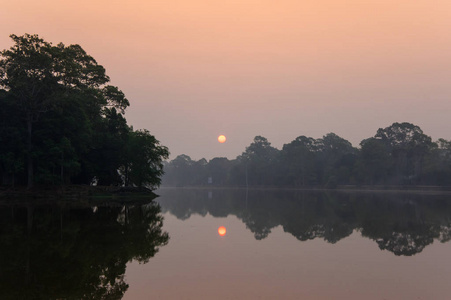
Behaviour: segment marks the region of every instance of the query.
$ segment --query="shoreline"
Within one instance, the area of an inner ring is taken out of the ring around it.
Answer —
[[[129,198],[137,199],[138,198],[150,200],[159,196],[151,190],[146,188],[134,187],[99,186],[79,185],[67,185],[65,186],[36,186],[30,189],[22,186],[14,187],[0,187],[0,199],[5,200],[9,199],[13,201],[18,199],[35,200],[72,200],[76,201],[94,199],[103,200],[112,199],[120,199],[125,200]]]
[[[235,190],[244,190],[289,191],[323,192],[346,192],[369,193],[401,193],[424,194],[451,195],[451,186],[415,186],[417,187],[409,186],[362,186],[340,185],[335,188],[309,187],[285,187],[263,186],[254,186],[250,187],[240,186],[186,186],[182,187],[168,186],[161,186],[155,191],[162,190],[176,189],[181,190],[185,189],[188,190],[222,190],[226,189]]]

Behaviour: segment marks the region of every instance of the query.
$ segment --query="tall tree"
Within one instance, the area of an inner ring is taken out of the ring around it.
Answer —
[[[10,35],[15,44],[9,49],[1,51],[0,68],[0,85],[18,102],[22,118],[26,125],[27,132],[26,145],[28,183],[28,187],[32,187],[34,174],[33,165],[37,154],[34,148],[33,124],[39,121],[42,115],[50,110],[53,110],[60,105],[62,99],[74,93],[90,91],[93,95],[98,105],[108,105],[106,97],[110,95],[109,88],[103,87],[109,80],[105,73],[105,69],[100,65],[78,45],[65,46],[61,43],[55,46],[36,35],[26,34],[22,36]],[[123,101],[119,106],[127,106],[128,102]]]
[[[433,144],[431,138],[425,134],[423,132],[420,127],[410,123],[405,122],[403,123],[394,123],[390,126],[383,129],[379,128],[375,136],[376,139],[380,139],[389,149],[394,160],[394,164],[396,177],[395,179],[397,183],[414,183],[421,177],[425,155],[430,151]]]
[[[286,184],[299,186],[314,185],[316,182],[316,172],[315,168],[318,151],[318,145],[316,140],[312,138],[304,136],[299,136],[290,143],[283,146],[281,154],[282,156],[282,161],[286,173],[285,178]]]
[[[36,35],[26,34],[22,36],[10,35],[14,42],[11,48],[0,53],[0,115],[8,115],[4,122],[0,122],[0,141],[13,139],[14,143],[0,146],[0,175],[4,176],[12,174],[26,167],[27,184],[30,189],[35,182],[56,184],[66,182],[89,183],[95,175],[101,184],[123,184],[123,177],[118,171],[120,167],[135,165],[127,180],[139,185],[148,183],[151,187],[158,185],[162,170],[162,160],[168,156],[168,149],[162,145],[147,131],[134,132],[127,124],[124,114],[129,102],[122,91],[116,87],[107,84],[110,80],[103,67],[99,64],[78,45],[53,45]],[[146,162],[141,166],[136,157],[129,154],[130,147],[135,147],[134,153],[139,153]],[[23,154],[13,148],[24,144]],[[21,155],[25,155],[26,159],[22,160]]]
[[[361,148],[359,159],[359,163],[361,168],[361,181],[371,184],[371,185],[385,183],[389,175],[390,168],[393,163],[391,154],[387,146],[381,139],[373,138],[363,140],[360,144]]]
[[[127,145],[127,156],[126,162],[122,168],[120,168],[124,176],[126,186],[127,185],[136,185],[140,187],[144,186],[153,188],[159,186],[161,182],[160,178],[163,174],[163,159],[167,159],[169,155],[168,149],[160,144],[158,140],[146,130],[141,130],[139,131],[131,132],[129,138]]]
[[[328,187],[334,187],[338,184],[349,184],[351,173],[354,166],[357,151],[349,141],[333,133],[330,133],[317,140],[317,144],[320,152],[320,165],[319,176],[322,180],[323,184]]]
[[[217,157],[210,160],[207,167],[208,169],[208,174],[211,176],[213,185],[223,185],[227,183],[228,178],[228,174],[230,170],[231,166],[230,162],[227,158],[223,157]]]
[[[14,185],[18,174],[22,172],[24,167],[24,151],[25,147],[23,139],[25,129],[20,123],[16,108],[17,104],[9,96],[6,91],[0,89],[0,184],[5,183]]]
[[[246,181],[247,182],[252,185],[263,185],[267,184],[271,185],[274,184],[274,177],[275,173],[273,167],[277,166],[277,161],[279,153],[279,150],[271,146],[271,143],[264,137],[260,136],[256,136],[251,144],[246,149],[238,159],[245,165]]]

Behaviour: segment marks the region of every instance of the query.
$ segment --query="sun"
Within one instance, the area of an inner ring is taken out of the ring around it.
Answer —
[[[223,226],[222,226],[218,228],[218,232],[220,236],[224,236],[226,233],[226,228]]]
[[[219,137],[218,135],[218,142],[220,143],[224,143],[226,141],[226,137],[224,135],[220,135]]]

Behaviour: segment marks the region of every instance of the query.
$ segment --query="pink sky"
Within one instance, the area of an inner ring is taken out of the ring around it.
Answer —
[[[301,135],[319,138],[332,131],[356,145],[363,139],[374,135],[378,128],[405,121],[418,125],[434,139],[442,138],[451,139],[451,2],[447,0],[349,1],[319,0],[315,1],[281,0],[220,1],[212,0],[179,1],[53,0],[0,0],[0,50],[11,46],[10,34],[36,33],[52,43],[79,44],[106,69],[114,84],[124,92],[132,104],[125,117],[135,129],[146,128],[171,150],[171,158],[183,153],[194,159],[220,157],[236,158],[250,143],[255,135],[262,135],[279,148]],[[224,145],[216,142],[219,134],[228,136]]]

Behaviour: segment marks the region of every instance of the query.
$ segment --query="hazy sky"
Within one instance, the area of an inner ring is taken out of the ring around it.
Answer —
[[[379,127],[386,127],[395,122],[411,122],[419,126],[434,139],[441,137],[451,140],[451,1],[447,0],[318,0],[314,1],[292,0],[246,0],[234,1],[201,0],[127,1],[105,0],[0,0],[0,50],[11,47],[10,34],[36,33],[52,43],[79,44],[103,66],[112,80],[126,95],[132,104],[126,114],[127,120],[135,129],[146,128],[171,150],[171,158],[183,153],[194,159],[220,157],[236,158],[257,135],[265,136],[277,149],[301,135],[319,138],[331,131],[357,145],[363,139],[374,135]],[[226,144],[219,144],[216,139],[219,134],[227,135]]]

